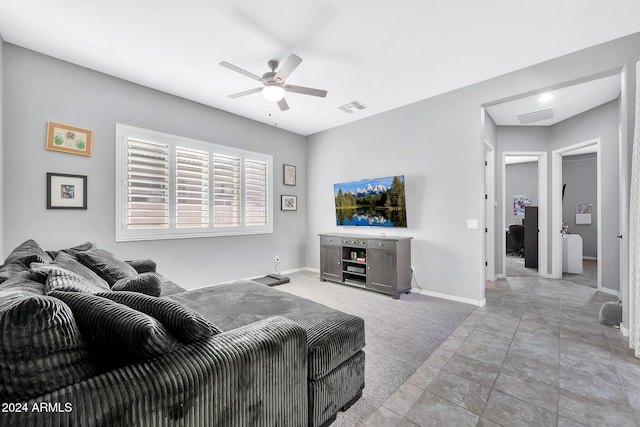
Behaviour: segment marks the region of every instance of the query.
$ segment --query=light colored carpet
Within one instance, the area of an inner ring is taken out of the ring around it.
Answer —
[[[306,271],[290,274],[291,282],[277,287],[278,289],[313,301],[347,313],[362,317],[365,321],[366,346],[365,379],[365,387],[362,397],[348,411],[339,413],[332,427],[357,426],[386,401],[389,396],[399,387],[456,328],[476,308],[471,305],[415,294],[402,294],[400,300],[394,300],[390,296],[330,282],[320,282],[317,273]]]

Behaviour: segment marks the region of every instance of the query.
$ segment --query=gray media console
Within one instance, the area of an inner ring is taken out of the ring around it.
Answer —
[[[407,293],[411,290],[411,237],[373,236],[338,234],[320,234],[320,279],[351,285],[391,295],[397,300],[402,292]]]

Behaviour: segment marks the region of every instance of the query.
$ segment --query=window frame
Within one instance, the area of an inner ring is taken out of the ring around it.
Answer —
[[[123,124],[116,122],[116,196],[115,241],[135,241],[245,235],[273,233],[273,156],[266,154],[164,133]],[[154,144],[167,145],[169,149],[169,226],[165,228],[148,228],[132,229],[128,228],[128,154],[127,149],[129,138]],[[176,167],[175,154],[177,148],[202,151],[209,153],[209,207],[209,225],[204,227],[176,227]],[[222,155],[240,158],[240,202],[240,225],[232,226],[215,226],[213,197],[214,193],[214,155]],[[247,159],[265,163],[267,168],[266,205],[266,225],[245,225],[246,218],[245,199],[245,164]]]

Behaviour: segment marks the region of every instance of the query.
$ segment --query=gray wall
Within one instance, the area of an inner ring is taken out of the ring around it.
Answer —
[[[532,206],[538,206],[538,162],[527,162],[525,163],[518,163],[506,165],[505,170],[505,212],[506,226],[517,223],[521,224],[525,214],[514,215],[513,200],[514,195],[528,195],[532,196]]]
[[[338,231],[333,220],[332,184],[340,181],[399,173],[405,174],[407,181],[408,228],[394,233],[413,236],[412,259],[420,285],[427,290],[480,301],[484,295],[484,244],[481,229],[466,229],[466,219],[482,219],[484,215],[483,166],[484,159],[482,117],[478,114],[481,105],[576,80],[626,66],[630,75],[635,76],[634,64],[640,53],[640,33],[614,41],[603,44],[381,114],[323,132],[308,137],[307,166],[308,179],[307,232],[307,266],[319,268],[318,233]],[[628,124],[633,125],[633,100],[628,99]],[[362,228],[361,233],[375,235],[379,230]],[[628,92],[633,94],[636,86],[630,76]]]
[[[11,184],[4,186],[6,203],[3,210],[5,215],[5,253],[26,239],[33,238],[47,249],[57,249],[87,241],[91,241],[123,258],[151,258],[157,262],[159,271],[169,278],[188,288],[241,278],[258,276],[274,271],[274,254],[281,255],[281,270],[304,267],[305,229],[305,168],[306,146],[304,137],[64,62],[5,43],[3,55],[5,83],[3,101],[12,107],[4,111],[6,145],[3,169]],[[274,155],[274,234],[115,243],[115,122]],[[87,211],[49,210],[45,208],[45,181],[47,171],[88,175],[88,207]],[[46,121],[54,121],[94,130],[93,156],[87,157],[45,150]],[[282,163],[297,165],[297,186],[285,188],[282,183]],[[281,212],[279,198],[282,193],[298,195],[298,212]]]
[[[563,182],[566,186],[563,200],[562,213],[563,223],[568,225],[569,234],[578,234],[582,237],[583,245],[583,256],[597,258],[597,206],[597,154],[586,154],[582,155],[564,156],[562,170]],[[576,205],[585,203],[592,204],[591,224],[576,224]]]

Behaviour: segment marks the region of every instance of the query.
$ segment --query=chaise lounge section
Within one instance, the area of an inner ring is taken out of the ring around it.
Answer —
[[[17,247],[0,268],[0,337],[0,425],[25,426],[175,425],[186,426],[324,426],[331,423],[339,410],[347,408],[360,397],[364,386],[364,320],[252,281],[242,281],[187,291],[155,272],[155,264],[148,260],[123,262],[89,243],[60,251],[44,251],[32,239]]]

